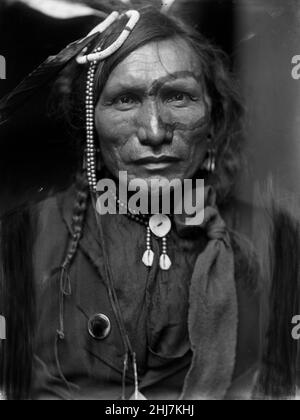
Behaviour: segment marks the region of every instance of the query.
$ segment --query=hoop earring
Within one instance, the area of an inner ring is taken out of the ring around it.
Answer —
[[[216,169],[216,156],[215,149],[210,147],[207,152],[207,157],[204,162],[203,165],[203,169],[207,171],[207,172],[214,173]]]

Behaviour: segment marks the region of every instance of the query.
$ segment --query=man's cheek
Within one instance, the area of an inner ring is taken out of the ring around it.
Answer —
[[[190,131],[198,128],[205,128],[206,123],[208,119],[207,116],[208,112],[204,103],[184,108],[173,109],[166,117],[169,123],[175,127],[185,129]]]
[[[102,159],[105,166],[112,174],[116,175],[117,172],[123,168],[123,161],[119,153],[119,150],[113,147],[106,148],[105,146],[101,149]]]
[[[191,159],[195,153],[197,153],[202,149],[206,147],[206,141],[208,134],[208,129],[202,130],[191,130],[184,128],[185,129],[175,130],[173,138],[173,144],[177,151],[179,151],[181,156],[187,159]]]
[[[117,145],[124,145],[131,136],[136,130],[132,124],[125,120],[110,122],[108,125],[108,122],[101,119],[101,121],[96,122],[96,128],[99,140],[110,144]]]
[[[188,165],[189,169],[191,172],[195,172],[200,169],[201,166],[204,160],[206,155],[207,149],[206,136],[204,139],[200,137],[196,136],[194,137],[189,137],[185,144],[186,144],[186,162]]]

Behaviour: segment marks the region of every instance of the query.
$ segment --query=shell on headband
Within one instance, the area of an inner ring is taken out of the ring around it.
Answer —
[[[140,18],[140,13],[135,10],[129,10],[123,14],[119,14],[119,12],[115,11],[110,14],[107,18],[93,29],[88,35],[88,37],[97,33],[102,33],[106,31],[113,23],[120,19],[124,16],[128,17],[128,22],[124,29],[121,33],[117,40],[104,50],[91,53],[92,54],[84,55],[84,53],[79,54],[76,60],[78,64],[85,64],[102,61],[116,52],[123,45],[138,22]]]

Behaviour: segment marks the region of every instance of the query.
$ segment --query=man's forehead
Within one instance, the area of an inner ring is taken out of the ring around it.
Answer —
[[[193,51],[185,42],[171,41],[164,41],[148,44],[138,49],[132,53],[114,69],[108,82],[108,85],[119,83],[133,83],[137,81],[152,83],[165,79],[173,80],[181,78],[194,77],[197,81],[200,76],[200,68],[199,61]]]

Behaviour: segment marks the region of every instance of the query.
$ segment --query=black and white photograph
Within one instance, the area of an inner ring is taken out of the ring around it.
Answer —
[[[149,416],[198,417],[202,400],[300,400],[300,0],[0,0],[0,401],[101,400],[99,415],[136,417]]]

